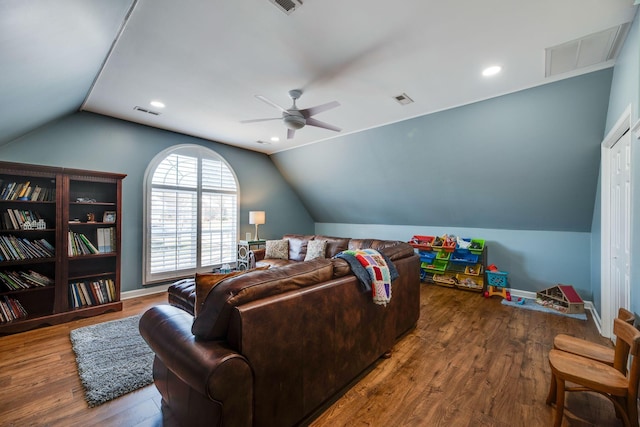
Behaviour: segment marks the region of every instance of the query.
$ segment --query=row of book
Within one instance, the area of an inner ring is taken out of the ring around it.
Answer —
[[[0,323],[4,323],[19,319],[26,318],[28,314],[22,305],[17,299],[11,298],[5,295],[0,301]]]
[[[2,189],[0,196],[0,200],[18,200],[41,201],[55,201],[55,188],[49,188],[41,187],[38,185],[32,186],[29,180],[28,182],[20,183],[15,182],[7,183]]]
[[[20,230],[23,228],[23,224],[28,221],[29,222],[37,221],[43,219],[39,213],[29,210],[10,209],[9,207],[0,217],[0,225],[1,229],[6,230]]]
[[[73,308],[77,308],[102,304],[115,301],[116,299],[116,293],[115,284],[112,279],[99,279],[101,280],[74,282],[69,284],[70,303]]]
[[[45,239],[29,240],[25,238],[18,237],[11,235],[0,235],[0,261],[33,259],[54,257],[55,251],[53,246]]]
[[[24,271],[11,271],[5,270],[0,272],[0,282],[9,290],[16,290],[27,289],[35,287],[43,287],[55,284],[54,280],[46,276],[32,270]]]
[[[88,255],[102,253],[111,253],[116,250],[115,229],[113,226],[108,228],[99,228],[96,230],[97,234],[97,248],[85,234],[69,231],[68,237],[68,252],[69,256]]]

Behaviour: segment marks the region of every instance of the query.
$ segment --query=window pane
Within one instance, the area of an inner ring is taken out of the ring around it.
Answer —
[[[233,174],[224,162],[220,160],[206,159],[202,160],[203,167],[202,188],[208,190],[229,190],[236,191],[236,186],[235,179]]]
[[[161,185],[177,186],[191,188],[197,188],[197,158],[176,154],[170,154],[157,167],[152,180],[152,184]]]
[[[150,272],[155,273],[192,268],[196,267],[197,231],[197,193],[173,190],[166,190],[153,188],[151,194],[150,231]]]
[[[201,237],[201,265],[205,266],[236,262],[237,216],[237,200],[236,195],[232,195],[215,193],[202,193]]]

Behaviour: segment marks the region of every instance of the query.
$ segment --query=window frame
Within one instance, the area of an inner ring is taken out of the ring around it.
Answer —
[[[240,187],[236,173],[224,157],[212,149],[196,144],[180,144],[168,148],[160,152],[151,160],[146,169],[143,181],[143,234],[142,281],[143,285],[151,285],[159,283],[164,283],[187,277],[191,277],[197,272],[209,272],[214,268],[219,267],[220,264],[201,266],[201,249],[202,225],[201,221],[202,209],[202,158],[222,162],[230,171],[235,183],[236,209],[234,252],[237,261],[237,243],[240,230]],[[153,185],[153,177],[159,165],[168,157],[174,154],[184,155],[197,158],[198,166],[196,196],[197,203],[196,236],[198,243],[196,250],[196,267],[160,273],[151,273],[151,207],[151,200]],[[225,194],[224,192],[212,192],[216,194]],[[212,193],[208,189],[204,193]],[[227,194],[235,194],[232,192],[226,192]]]

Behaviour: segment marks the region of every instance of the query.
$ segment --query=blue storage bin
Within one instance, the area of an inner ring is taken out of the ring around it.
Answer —
[[[454,251],[449,260],[450,262],[455,263],[469,265],[474,265],[478,263],[479,255],[463,251],[457,250]]]

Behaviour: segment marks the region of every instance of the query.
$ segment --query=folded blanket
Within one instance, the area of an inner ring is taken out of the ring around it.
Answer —
[[[347,250],[339,253],[334,257],[343,259],[350,265],[351,269],[363,286],[365,290],[373,292],[372,293],[374,303],[386,306],[391,298],[391,282],[397,278],[398,274],[392,262],[383,254],[373,249],[360,249],[356,250]]]

